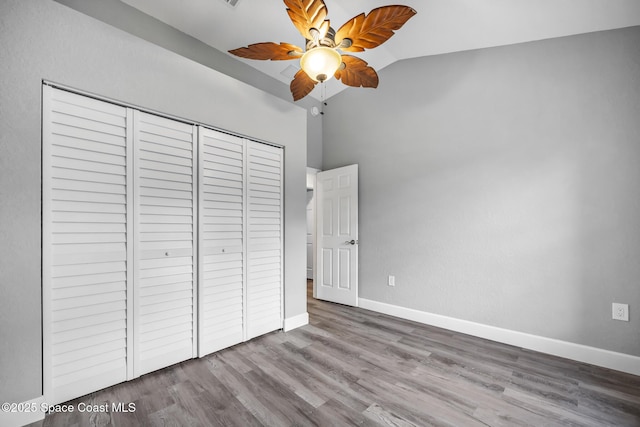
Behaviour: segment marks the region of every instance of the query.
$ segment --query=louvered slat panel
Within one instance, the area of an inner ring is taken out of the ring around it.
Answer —
[[[194,219],[194,126],[140,112],[135,112],[136,194],[136,285],[135,298],[136,314],[135,331],[136,353],[135,375],[141,375],[193,357],[195,304],[194,237],[197,231]]]
[[[204,128],[200,128],[199,141],[200,155],[200,217],[201,223],[200,250],[200,300],[199,355],[203,356],[226,347],[242,342],[244,338],[244,230],[244,156],[244,143],[242,139]]]
[[[282,287],[282,149],[255,142],[248,142],[248,210],[247,251],[248,255],[247,314],[247,339],[281,328],[283,324]],[[270,227],[265,231],[264,226]]]
[[[43,87],[43,264],[45,393],[49,404],[61,402],[127,380],[127,288],[127,217],[130,213],[127,206],[127,122],[130,112],[125,108],[49,87]]]

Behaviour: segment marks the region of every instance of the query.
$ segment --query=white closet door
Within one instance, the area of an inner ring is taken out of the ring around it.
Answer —
[[[127,125],[131,110],[101,101],[45,86],[43,92],[43,332],[44,393],[49,404],[59,403],[126,380],[130,338],[128,334],[131,318],[128,294],[131,286],[131,252],[126,245],[130,212],[131,187],[127,180],[127,165],[131,160],[127,147]]]
[[[134,367],[136,376],[191,358],[195,355],[196,337],[195,319],[196,295],[194,264],[196,257],[195,238],[197,234],[195,197],[196,183],[193,175],[197,164],[194,151],[195,126],[141,112],[135,111],[135,167],[136,197],[135,290],[134,352],[136,357]]]
[[[251,141],[248,141],[248,170],[247,187],[248,191],[247,234],[248,277],[247,286],[247,340],[283,327],[283,298],[282,294],[283,272],[283,228],[282,177],[283,149]]]
[[[203,356],[241,342],[244,338],[245,256],[244,222],[245,214],[245,190],[244,143],[241,138],[200,127],[199,132],[200,185],[199,196],[200,221],[199,262],[200,273],[199,324],[199,356]]]

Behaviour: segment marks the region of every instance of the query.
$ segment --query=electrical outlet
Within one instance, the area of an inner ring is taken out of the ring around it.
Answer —
[[[629,308],[628,304],[614,303],[612,303],[612,319],[616,320],[625,321],[629,322]]]
[[[395,286],[395,276],[391,275],[389,275],[388,278],[388,286]]]

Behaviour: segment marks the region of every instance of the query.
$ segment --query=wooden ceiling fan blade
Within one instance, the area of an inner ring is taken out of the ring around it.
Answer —
[[[378,75],[372,67],[368,66],[367,62],[359,58],[349,55],[342,55],[342,57],[344,68],[339,69],[335,74],[336,78],[342,81],[343,84],[354,87],[366,87],[377,88],[379,81]]]
[[[309,31],[314,28],[321,32],[327,16],[327,8],[323,0],[283,0],[287,8],[287,12],[291,20],[294,25],[305,39],[312,40],[313,36]],[[328,24],[326,24],[327,29],[328,31]]]
[[[313,80],[301,69],[296,74],[290,84],[290,89],[293,96],[294,101],[298,101],[298,100],[303,98],[311,92],[314,88],[317,82]]]
[[[361,14],[353,18],[342,26],[337,32],[335,38],[336,44],[344,51],[358,52],[377,47],[385,42],[396,33],[393,32],[399,29],[412,17],[417,13],[413,8],[407,6],[397,5],[385,6],[374,9],[367,15]]]
[[[265,42],[252,44],[246,47],[242,47],[237,49],[229,50],[229,53],[243,58],[259,60],[289,60],[299,58],[303,53],[302,48],[288,43],[282,43],[278,44],[273,42]]]

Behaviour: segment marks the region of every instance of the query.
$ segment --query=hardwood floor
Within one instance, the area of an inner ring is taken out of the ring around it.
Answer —
[[[197,360],[191,360],[70,402],[76,409],[80,403],[109,406],[110,412],[80,412],[52,414],[32,426],[317,426],[569,426],[640,426],[640,377],[521,349],[368,311],[310,299],[308,306],[311,324],[286,333],[275,332]],[[135,412],[111,412],[111,403],[135,403]]]

